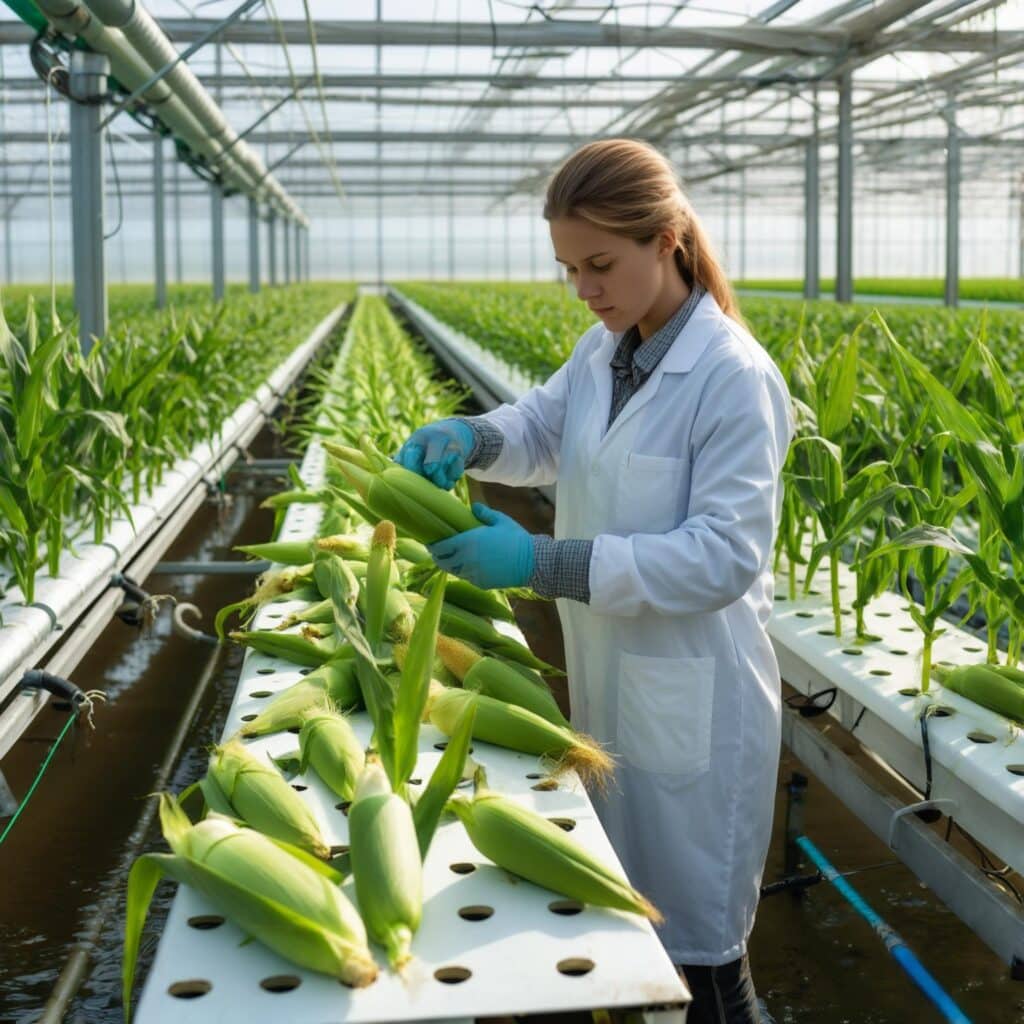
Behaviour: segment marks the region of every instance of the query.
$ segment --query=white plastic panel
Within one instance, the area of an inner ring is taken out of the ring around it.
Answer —
[[[923,792],[926,783],[925,760],[919,718],[927,703],[939,704],[946,712],[928,717],[929,747],[933,766],[932,799],[949,798],[957,803],[951,815],[980,841],[1018,871],[1024,871],[1024,733],[1000,716],[931,681],[927,695],[904,694],[899,691],[919,689],[923,641],[902,597],[890,591],[871,603],[865,614],[867,630],[881,640],[858,645],[853,641],[853,616],[843,614],[844,638],[832,635],[832,607],[825,594],[786,601],[785,580],[778,579],[780,600],[768,625],[785,681],[806,694],[836,685],[841,694],[828,711],[849,729],[856,723],[855,736]],[[946,633],[934,643],[932,660],[963,664],[985,661],[985,642],[950,623],[942,623]],[[845,606],[854,591],[854,575],[844,564],[840,566],[840,593]],[[818,572],[822,591],[827,588],[827,568]]]

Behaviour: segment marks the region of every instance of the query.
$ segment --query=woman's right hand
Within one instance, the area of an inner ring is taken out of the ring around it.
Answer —
[[[416,430],[403,445],[394,459],[399,465],[428,479],[437,486],[447,490],[452,488],[464,472],[465,463],[473,449],[475,441],[473,430],[461,420],[450,418],[426,425]]]

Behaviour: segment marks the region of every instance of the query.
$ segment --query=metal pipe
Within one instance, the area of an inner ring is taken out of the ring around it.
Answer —
[[[105,132],[98,129],[102,105],[94,100],[105,95],[110,63],[105,55],[84,51],[74,51],[71,60],[70,90],[73,100],[70,113],[70,145],[72,165],[72,224],[74,300],[79,319],[79,339],[83,354],[88,354],[96,338],[105,336],[107,329],[107,302],[104,242],[104,205],[105,201],[103,147]]]
[[[277,214],[273,209],[269,211],[268,220],[268,247],[269,269],[269,282],[272,287],[278,285],[277,260],[276,231],[276,224]]]
[[[961,171],[959,137],[957,125],[955,100],[951,94],[944,112],[947,123],[948,139],[946,154],[946,221],[944,303],[951,308],[959,305],[959,224]]]
[[[819,156],[819,145],[816,131],[806,144],[805,157],[804,191],[805,223],[804,254],[804,297],[810,299],[818,299],[820,295],[820,215]],[[815,129],[817,126],[817,105],[815,105]]]
[[[154,255],[155,305],[157,309],[162,309],[166,306],[167,298],[165,221],[165,183],[163,145],[163,136],[157,135],[153,141]]]
[[[254,294],[260,291],[260,238],[258,201],[250,196],[248,200],[248,255],[249,291]]]
[[[846,72],[839,78],[839,124],[836,281],[836,299],[840,302],[851,302],[853,298],[853,163],[852,106],[852,73]]]

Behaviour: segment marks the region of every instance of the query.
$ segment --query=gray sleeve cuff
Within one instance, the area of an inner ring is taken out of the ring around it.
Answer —
[[[484,417],[456,417],[470,428],[474,436],[474,445],[464,464],[466,468],[476,467],[482,469],[487,469],[495,462],[502,450],[504,437],[500,430],[492,424]]]
[[[534,535],[534,570],[527,584],[540,596],[550,598],[566,598],[589,605],[590,599],[589,573],[593,547],[593,541],[568,539],[557,540],[545,535]]]

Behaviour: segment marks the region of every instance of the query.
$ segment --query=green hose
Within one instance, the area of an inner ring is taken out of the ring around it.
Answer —
[[[47,19],[32,0],[2,0],[25,23],[37,31],[43,31],[48,25]]]

